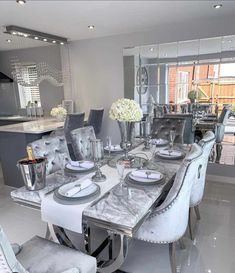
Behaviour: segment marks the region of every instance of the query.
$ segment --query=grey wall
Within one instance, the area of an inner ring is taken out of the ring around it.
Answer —
[[[123,59],[124,78],[124,96],[125,98],[134,99],[135,78],[135,71],[134,56],[124,56]]]
[[[123,58],[123,47],[161,43],[212,37],[234,34],[235,17],[216,18],[216,14],[214,19],[206,19],[198,21],[183,22],[177,25],[164,25],[157,27],[151,31],[140,33],[135,33],[110,37],[78,41],[70,43],[70,58],[72,74],[72,90],[69,94],[65,91],[65,97],[72,98],[75,100],[76,107],[78,111],[85,111],[87,114],[91,107],[99,107],[103,106],[105,110],[104,124],[102,134],[103,136],[110,135],[118,141],[119,135],[118,128],[115,122],[109,119],[108,115],[108,111],[113,101],[124,96]]]
[[[46,47],[41,47],[24,49],[20,50],[4,51],[0,52],[0,71],[11,77],[11,73],[12,71],[10,63],[10,59],[13,57],[18,57],[20,61],[25,62],[32,62],[34,63],[45,62],[54,68],[61,69],[61,65],[60,48],[57,46],[44,46]],[[25,113],[25,111],[20,110],[20,108],[17,84],[13,83],[14,84],[0,84],[0,114],[12,114]],[[48,114],[51,108],[61,103],[61,102],[64,97],[64,92],[63,87],[59,87],[55,86],[48,81],[46,79],[40,83],[39,87],[41,96],[42,107],[44,108],[46,114]]]

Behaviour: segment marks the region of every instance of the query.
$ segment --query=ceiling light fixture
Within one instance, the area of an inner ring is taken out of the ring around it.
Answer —
[[[10,39],[5,40],[9,43],[11,43],[13,41]]]
[[[96,27],[93,25],[89,25],[88,28],[90,30],[92,30]]]
[[[26,2],[26,0],[16,0],[17,3],[21,5],[24,5]]]
[[[153,52],[154,50],[154,48],[150,48],[150,51]]]
[[[56,44],[65,44],[69,41],[66,38],[50,34],[37,31],[30,29],[23,28],[18,26],[10,25],[11,26],[6,26],[5,29],[4,33],[15,35],[22,37],[28,38],[36,40],[40,40],[46,42]]]
[[[222,4],[217,4],[213,6],[215,9],[220,9],[222,6]]]

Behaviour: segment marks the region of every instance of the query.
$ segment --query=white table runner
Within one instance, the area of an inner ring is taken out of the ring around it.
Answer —
[[[43,221],[47,222],[78,233],[82,233],[82,216],[83,210],[93,202],[93,201],[82,204],[77,204],[65,205],[57,203],[53,198],[53,193],[42,198],[41,209],[41,217]],[[101,191],[100,196],[96,198],[98,198],[103,195],[107,192],[119,182],[117,171],[115,168],[112,168],[106,165],[101,168],[103,173],[106,175],[107,179],[105,182],[96,183],[100,186]],[[88,178],[91,178],[94,173],[91,173],[84,177],[80,179],[82,181]]]

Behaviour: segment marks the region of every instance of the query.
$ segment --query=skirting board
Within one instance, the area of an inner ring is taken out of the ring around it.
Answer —
[[[208,175],[207,174],[206,179],[209,183],[210,181],[213,182],[227,183],[231,184],[235,184],[235,177],[220,176],[216,175]]]

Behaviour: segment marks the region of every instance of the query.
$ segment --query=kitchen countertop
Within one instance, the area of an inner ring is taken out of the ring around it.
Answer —
[[[2,132],[6,132],[30,134],[40,134],[49,132],[54,130],[58,128],[59,127],[63,127],[64,123],[63,121],[61,122],[60,122],[53,118],[39,118],[36,120],[19,123],[8,125],[0,126],[0,133]]]
[[[8,115],[4,116],[5,115],[1,116],[0,114],[0,122],[1,120],[5,121],[9,121],[7,120],[12,121],[17,121],[15,122],[20,121],[33,121],[34,119],[35,118],[24,116],[17,115],[9,116],[11,115],[7,116]]]

